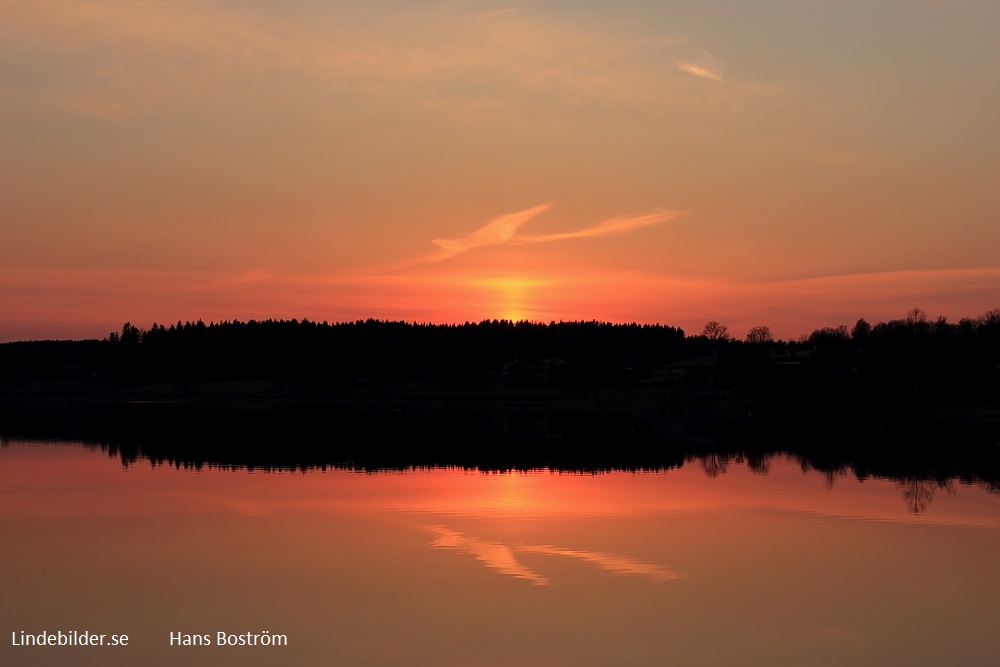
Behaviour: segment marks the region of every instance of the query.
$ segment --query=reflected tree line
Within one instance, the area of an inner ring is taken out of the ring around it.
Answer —
[[[798,462],[804,473],[814,470],[824,475],[827,489],[833,489],[838,478],[853,475],[856,479],[863,480],[871,477],[892,479],[897,483],[908,511],[917,514],[925,512],[939,491],[943,491],[948,495],[955,495],[955,482],[979,486],[993,494],[1000,494],[1000,480],[987,474],[986,479],[977,475],[964,474],[956,477],[947,477],[929,472],[927,477],[916,476],[902,467],[894,474],[872,473],[864,467],[846,463],[838,467],[816,468],[813,461],[806,455],[787,452],[758,453],[750,458],[742,453],[711,452],[693,457],[689,462],[698,463],[711,479],[725,474],[731,464],[744,465],[757,474],[764,476],[769,474],[772,461],[780,457],[791,456]]]
[[[169,403],[89,403],[46,405],[40,403],[11,410],[0,403],[0,434],[3,438],[73,441],[99,448],[128,466],[143,464],[193,469],[209,467],[273,471],[304,471],[338,468],[366,471],[443,467],[496,471],[545,469],[596,474],[609,471],[659,471],[699,464],[709,477],[722,476],[735,464],[767,476],[774,456],[792,456],[804,469],[821,472],[831,488],[840,476],[896,479],[909,509],[923,512],[938,491],[950,492],[956,482],[977,485],[1000,494],[1000,434],[992,425],[897,423],[890,442],[881,427],[859,429],[849,423],[838,429],[802,427],[792,432],[740,427],[709,433],[679,429],[642,413],[605,414],[573,408],[557,410],[535,405],[481,407],[362,403],[347,405],[320,403],[213,405]]]
[[[708,474],[722,474],[734,457],[765,473],[769,455],[788,452],[818,471],[919,481],[908,493],[914,509],[927,505],[932,490],[953,479],[1000,486],[1000,308],[954,324],[915,309],[896,321],[821,329],[796,341],[775,340],[764,324],[737,340],[723,323],[711,322],[696,336],[671,326],[580,322],[539,323],[496,320],[448,326],[372,320],[333,324],[305,320],[156,324],[146,331],[128,323],[104,340],[20,342],[0,345],[0,436],[76,440],[100,444],[128,465],[138,461],[193,467],[209,465],[267,469],[307,469],[341,465],[366,470],[446,465],[493,470],[546,468],[581,471],[665,469],[699,456]]]

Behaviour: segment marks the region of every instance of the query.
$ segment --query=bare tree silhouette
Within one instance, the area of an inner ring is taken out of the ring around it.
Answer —
[[[731,338],[728,332],[728,327],[714,320],[707,322],[703,330],[702,335],[711,340],[727,340]]]
[[[746,336],[746,341],[749,343],[760,343],[773,342],[774,339],[770,329],[768,326],[755,326],[749,330]]]

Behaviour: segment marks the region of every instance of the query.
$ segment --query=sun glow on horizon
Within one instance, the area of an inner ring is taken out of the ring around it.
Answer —
[[[486,280],[483,285],[487,291],[492,291],[495,295],[495,303],[494,310],[500,314],[500,318],[515,322],[525,320],[530,320],[537,316],[537,311],[533,308],[536,290],[546,285],[550,282],[537,277],[525,277],[508,277]]]
[[[52,0],[44,3],[0,3],[0,70],[15,73],[0,82],[0,221],[0,341],[101,336],[123,324],[275,318],[345,321],[372,318],[445,323],[489,319],[630,321],[678,326],[693,333],[714,319],[737,331],[765,324],[779,337],[794,338],[820,327],[892,319],[915,307],[956,320],[997,308],[1000,192],[991,178],[998,160],[993,88],[1000,10],[994,3],[924,3],[903,13],[826,5],[791,14],[772,1],[681,8],[672,3],[499,3],[492,12],[466,3],[421,3],[389,13],[355,3],[123,3]],[[864,20],[878,39],[857,41],[851,17]],[[847,59],[831,49],[845,42],[856,49]],[[770,11],[783,20],[764,26],[758,17]]]

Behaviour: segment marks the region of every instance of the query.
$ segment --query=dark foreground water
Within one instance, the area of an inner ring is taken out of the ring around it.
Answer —
[[[128,466],[92,446],[12,441],[0,448],[0,559],[3,569],[0,615],[0,665],[803,665],[820,666],[990,664],[995,660],[1000,582],[1000,497],[981,484],[867,478],[809,471],[783,456],[748,464],[709,456],[663,472],[557,473],[548,471],[493,473],[440,468],[368,473],[332,469],[285,472],[169,467],[140,459]],[[62,637],[104,637],[102,646],[58,646]]]

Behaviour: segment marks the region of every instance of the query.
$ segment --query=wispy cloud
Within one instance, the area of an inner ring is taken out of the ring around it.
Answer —
[[[681,40],[667,37],[641,38],[610,26],[583,23],[521,10],[477,10],[453,3],[434,3],[389,14],[364,7],[333,3],[307,21],[286,12],[268,16],[263,11],[240,6],[224,7],[208,3],[81,3],[68,0],[49,0],[44,3],[0,3],[0,40],[38,62],[63,61],[58,85],[44,89],[18,88],[8,92],[22,105],[60,106],[80,113],[113,119],[134,114],[167,114],[192,103],[226,105],[225,92],[239,89],[247,79],[294,73],[315,77],[319,89],[349,87],[369,93],[390,90],[399,96],[406,83],[427,84],[474,81],[469,93],[434,109],[464,108],[459,102],[502,105],[514,89],[549,95],[571,102],[586,100],[677,105],[685,103],[683,87],[664,75],[659,64],[677,48]],[[441,99],[419,95],[416,106]],[[493,93],[483,93],[483,81],[492,82]]]
[[[511,239],[516,244],[528,244],[549,242],[582,238],[609,236],[623,234],[633,230],[655,225],[678,217],[684,213],[679,211],[662,211],[639,216],[625,216],[612,218],[582,229],[567,232],[534,236],[518,237]]]
[[[525,223],[551,208],[553,204],[545,203],[524,210],[500,216],[466,236],[431,240],[439,249],[435,252],[395,263],[383,268],[389,271],[418,264],[442,261],[477,248],[508,244],[515,245],[524,245],[553,242],[574,239],[619,235],[641,228],[653,226],[681,216],[684,212],[665,210],[638,216],[618,216],[587,227],[566,232],[529,236],[519,235],[519,231]]]
[[[697,65],[693,63],[679,62],[678,69],[698,77],[718,81],[722,81],[722,75],[718,73]]]
[[[678,69],[697,77],[721,82],[723,80],[722,65],[719,59],[702,48],[694,58],[678,59],[677,64]]]
[[[551,204],[542,204],[531,208],[498,217],[486,225],[466,236],[450,239],[432,239],[433,243],[439,246],[440,251],[427,257],[429,261],[439,261],[467,251],[474,248],[504,244],[512,240],[520,227],[529,220],[539,214],[551,208]]]

